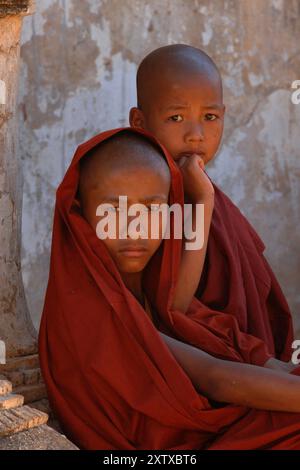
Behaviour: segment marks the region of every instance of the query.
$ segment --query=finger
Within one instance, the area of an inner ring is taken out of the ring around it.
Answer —
[[[205,166],[203,159],[200,157],[199,164],[202,170],[204,170]]]
[[[201,157],[197,154],[193,154],[192,157],[194,159],[194,163],[195,162],[199,165],[202,170],[204,170],[205,166],[203,158]]]

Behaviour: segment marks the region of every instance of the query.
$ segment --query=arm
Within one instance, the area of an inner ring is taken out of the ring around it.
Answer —
[[[196,204],[204,204],[204,242],[202,248],[189,250],[185,249],[185,243],[191,241],[185,239],[183,242],[182,255],[178,278],[173,300],[172,308],[180,310],[184,313],[188,308],[190,304],[198,286],[202,272],[206,253],[210,226],[214,205],[214,189],[209,179],[203,170],[204,168],[204,162],[197,154],[190,157],[184,157],[178,162],[183,176],[185,194],[188,198],[188,202],[193,205],[192,214],[192,230],[199,234],[203,221],[197,220],[196,213]]]
[[[203,268],[206,254],[210,227],[214,205],[214,188],[204,171],[204,163],[201,157],[195,154],[189,157],[182,157],[178,162],[183,178],[185,195],[193,206],[192,219],[192,230],[199,234],[202,228],[202,221],[197,220],[196,213],[196,204],[204,204],[204,238],[202,248],[190,250],[185,249],[185,243],[189,241],[185,239],[183,244],[181,261],[177,283],[174,293],[173,301],[171,306],[172,310],[178,310],[185,313],[190,305],[199,283]],[[284,371],[288,373],[295,368],[293,364],[281,361],[274,358],[270,358],[263,364],[260,360],[265,356],[269,356],[265,346],[265,355],[261,353],[263,342],[257,338],[239,331],[237,323],[234,329],[236,339],[242,334],[241,340],[237,343],[244,346],[239,350],[246,363],[257,363],[257,358],[259,358],[259,365],[271,369]],[[226,316],[227,322],[229,319],[228,314]],[[224,325],[225,329],[230,325]],[[252,350],[254,354],[250,354]]]
[[[265,363],[264,367],[274,370],[282,371],[283,372],[290,373],[296,366],[291,361],[289,362],[284,362],[273,357],[272,357]]]
[[[182,367],[190,378],[194,385],[202,394],[215,401],[235,404],[258,409],[278,411],[296,412],[300,412],[300,381],[299,377],[281,372],[251,365],[231,362],[218,359],[194,347],[181,342],[162,333],[159,333],[178,362]]]

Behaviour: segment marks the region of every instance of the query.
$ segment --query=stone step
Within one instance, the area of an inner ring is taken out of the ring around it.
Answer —
[[[46,389],[44,383],[37,383],[39,384],[29,385],[22,385],[13,389],[14,393],[22,395],[24,398],[24,403],[28,403],[36,401],[44,398],[47,396]]]
[[[80,450],[76,446],[63,435],[48,426],[45,423],[44,425],[33,428],[19,433],[4,437],[0,439],[0,451],[3,450]],[[5,464],[3,464],[4,469]]]
[[[10,372],[5,372],[5,376],[3,373],[0,377],[0,379],[4,379],[10,381],[12,384],[13,388],[15,387],[23,384],[24,380],[23,372],[21,371],[8,371]]]
[[[16,408],[22,406],[24,402],[24,398],[22,395],[18,395],[10,393],[9,394],[2,396],[0,396],[0,411],[4,409]]]
[[[32,407],[41,411],[45,412],[49,417],[47,424],[50,427],[54,429],[60,433],[63,433],[59,422],[50,406],[48,399],[45,398],[31,403],[28,403],[28,406]]]
[[[39,368],[34,368],[36,369],[28,369],[12,371],[8,371],[1,375],[0,379],[4,379],[4,378],[12,383],[13,387],[14,388],[23,385],[31,385],[36,384],[40,382],[42,382],[41,372]]]
[[[33,354],[31,355],[24,356],[9,358],[7,358],[6,363],[7,364],[0,365],[0,374],[4,374],[4,376],[6,372],[13,371],[21,369],[34,369],[39,368],[39,359],[38,354]]]
[[[36,369],[32,369],[24,370],[23,375],[24,373],[24,384],[27,385],[31,385],[39,383],[41,379],[41,373],[40,368],[34,368]]]
[[[5,380],[0,380],[0,396],[6,395],[12,392],[12,385],[9,381]]]
[[[29,406],[44,412],[50,416],[52,413],[49,402],[47,398],[45,398],[29,403],[28,404]]]
[[[4,410],[0,411],[0,437],[8,436],[12,434],[20,432],[46,423],[48,419],[48,415],[40,411],[26,405],[21,407],[12,409]]]

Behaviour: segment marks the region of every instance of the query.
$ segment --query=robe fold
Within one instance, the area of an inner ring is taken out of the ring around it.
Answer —
[[[171,450],[223,448],[248,449],[273,448],[300,449],[300,414],[257,411],[245,407],[230,405],[214,408],[207,398],[197,391],[162,339],[150,318],[125,285],[105,246],[81,214],[77,193],[79,178],[79,162],[94,146],[125,129],[114,129],[100,134],[79,146],[62,182],[56,192],[49,277],[39,335],[40,364],[50,403],[58,418],[66,435],[82,449],[167,449]],[[206,266],[199,286],[198,299],[194,298],[186,314],[171,309],[171,301],[178,274],[182,241],[172,238],[164,240],[144,271],[145,293],[157,310],[160,331],[228,360],[263,364],[272,354],[272,334],[278,334],[278,343],[274,342],[276,351],[283,354],[289,333],[289,312],[282,294],[262,255],[263,245],[246,221],[234,228],[235,221],[243,216],[237,212],[223,224],[221,217],[230,204],[221,192],[217,198],[211,241],[209,247]],[[170,205],[176,202],[182,205],[184,200],[181,173],[167,151],[162,147],[171,172]],[[139,133],[156,142],[146,131],[129,128],[127,130]],[[231,247],[230,236],[235,236],[237,246]],[[284,325],[283,338],[280,344],[279,331]],[[237,239],[236,230],[247,231]],[[255,326],[259,327],[260,338],[255,336]],[[260,318],[247,319],[248,312]],[[300,367],[293,372],[300,375]]]
[[[265,246],[261,239],[240,211],[220,189],[213,183],[215,191],[215,203],[209,235],[206,258],[204,267],[196,295],[205,305],[222,312],[233,314],[237,320],[240,330],[263,340],[271,354],[284,361],[289,361],[291,356],[291,346],[293,339],[293,332],[292,319],[289,307],[278,283],[263,253]]]

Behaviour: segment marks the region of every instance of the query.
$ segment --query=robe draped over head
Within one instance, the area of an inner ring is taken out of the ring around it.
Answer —
[[[129,128],[122,128],[101,133],[79,146],[56,194],[49,277],[39,335],[40,364],[50,403],[66,435],[82,449],[170,449],[235,448],[243,449],[270,448],[300,448],[300,415],[251,410],[245,407],[230,405],[214,408],[208,400],[196,390],[188,376],[177,362],[143,308],[123,283],[121,276],[104,244],[81,214],[77,193],[79,178],[79,161],[95,146],[116,134],[125,130],[140,134],[157,143],[155,139],[145,131]],[[215,223],[208,259],[216,279],[203,277],[209,291],[202,286],[201,301],[194,299],[186,314],[171,309],[171,300],[178,274],[182,241],[175,238],[165,239],[145,269],[144,283],[145,293],[157,310],[160,322],[159,330],[169,335],[196,346],[216,356],[234,361],[262,364],[271,356],[265,342],[240,330],[240,326],[247,327],[229,310],[239,304],[239,300],[229,299],[235,289],[223,288],[226,302],[222,301],[222,282],[229,284],[236,280],[222,275],[222,267],[214,266],[221,256],[227,257],[223,246],[215,262],[213,250],[218,241],[217,234],[223,228],[221,221]],[[181,173],[167,151],[161,146],[170,170],[171,180],[169,204],[178,203],[182,206],[184,199]],[[226,198],[221,198],[217,205],[217,216],[225,209]],[[259,275],[250,282],[257,281],[256,288],[263,291],[266,287]],[[243,246],[241,257],[247,249],[252,256],[254,247]],[[254,245],[261,251],[261,245],[252,233]],[[232,264],[238,254],[229,250]],[[214,300],[214,285],[219,297]]]

